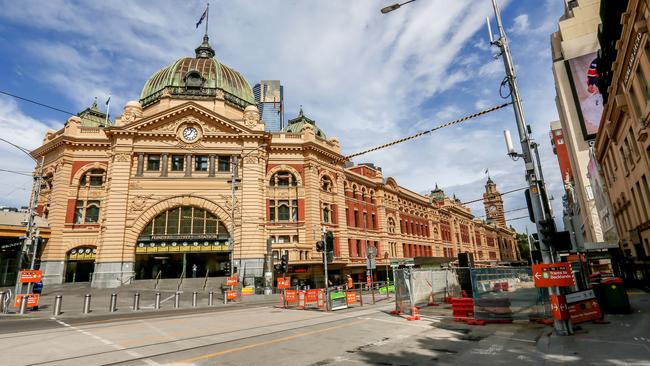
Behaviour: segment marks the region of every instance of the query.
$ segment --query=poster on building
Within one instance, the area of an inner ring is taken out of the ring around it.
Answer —
[[[599,127],[601,116],[603,112],[603,98],[598,89],[597,84],[599,75],[597,69],[597,53],[595,52],[568,60],[568,69],[574,98],[577,104],[577,108],[585,140],[590,140],[594,139]]]

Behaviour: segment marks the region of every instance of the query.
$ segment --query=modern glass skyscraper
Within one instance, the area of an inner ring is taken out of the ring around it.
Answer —
[[[283,111],[284,107],[283,100],[283,86],[281,85],[279,80],[263,80],[253,87],[253,94],[259,110],[262,121],[265,123],[265,130],[272,132],[279,132],[283,127]]]

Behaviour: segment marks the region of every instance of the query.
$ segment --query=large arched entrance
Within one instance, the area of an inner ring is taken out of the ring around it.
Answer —
[[[177,278],[184,274],[185,277],[224,276],[228,270],[229,258],[228,240],[230,236],[223,222],[214,214],[202,208],[193,206],[178,206],[165,211],[157,215],[144,227],[137,240],[135,270],[136,279],[152,279],[160,275],[161,278]]]
[[[65,282],[89,282],[92,278],[97,251],[95,246],[80,246],[70,250],[67,254],[65,274]]]

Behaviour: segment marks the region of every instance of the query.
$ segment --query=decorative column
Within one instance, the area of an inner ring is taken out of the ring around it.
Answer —
[[[144,153],[138,153],[137,163],[137,167],[136,176],[141,177],[139,176],[143,176],[144,164]]]
[[[215,175],[215,156],[214,154],[210,154],[209,157],[209,172],[208,176],[210,177],[214,177]]]
[[[190,154],[186,154],[185,157],[185,177],[188,177],[192,175],[192,155]]]
[[[92,282],[92,287],[102,288],[117,287],[134,275],[133,267],[135,258],[135,250],[134,243],[128,246],[125,242],[125,229],[129,195],[128,197],[132,160],[132,137],[117,137],[113,157],[109,164],[107,175],[109,177],[106,201],[102,215],[103,219],[102,231],[100,235],[99,245]],[[138,163],[142,159],[139,154]]]
[[[162,155],[161,164],[161,177],[167,177],[168,175],[168,155],[167,153],[163,153]]]

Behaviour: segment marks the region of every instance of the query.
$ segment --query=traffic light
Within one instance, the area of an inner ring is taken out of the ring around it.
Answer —
[[[328,263],[333,262],[334,258],[334,236],[333,232],[328,230],[325,234],[325,247],[324,249],[326,253],[326,259]]]
[[[280,265],[280,269],[282,269],[278,272],[286,273],[288,270],[288,263],[289,259],[288,257],[288,253],[285,252],[281,257]]]
[[[551,246],[553,243],[553,236],[556,230],[554,220],[552,218],[540,221],[539,226],[539,231],[542,236],[542,240],[547,246]]]
[[[229,274],[230,273],[230,269],[231,265],[229,260],[228,262],[225,262],[223,267],[224,271],[225,272]]]
[[[316,248],[317,252],[323,252],[325,249],[325,242],[323,241],[317,241],[316,244]]]

